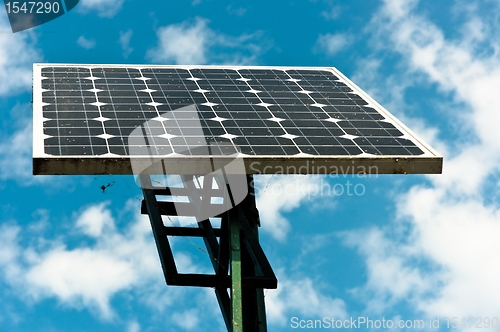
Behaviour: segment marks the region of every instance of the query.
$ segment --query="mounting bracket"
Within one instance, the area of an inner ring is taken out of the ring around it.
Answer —
[[[200,210],[200,203],[205,208],[210,208],[213,197],[220,197],[222,186],[227,185],[219,182],[216,176],[207,175],[203,176],[203,184],[197,188],[193,186],[189,176],[182,176],[185,188],[175,188],[175,196],[171,187],[153,187],[150,175],[142,175],[140,179],[143,190],[144,199],[141,206],[141,213],[149,215],[150,221],[167,285],[209,287],[214,289],[227,328],[229,332],[243,331],[267,331],[263,288],[272,289],[277,288],[277,279],[267,258],[259,243],[258,230],[260,223],[258,211],[255,205],[255,196],[252,176],[247,174],[248,195],[238,204],[213,218],[221,218],[221,228],[214,228],[210,219],[197,220],[198,227],[165,226],[162,216],[179,216],[176,211],[176,204],[193,204],[193,212]],[[179,273],[176,266],[172,249],[168,240],[168,236],[202,237],[214,270],[214,274],[195,274]],[[189,202],[173,202],[173,197],[181,194],[190,197]],[[184,216],[194,216],[197,214],[186,215],[185,211],[190,211],[183,206]],[[213,188],[214,179],[219,188]],[[225,200],[232,196],[222,195]],[[159,200],[159,196],[168,200]],[[196,196],[193,200],[193,192]]]

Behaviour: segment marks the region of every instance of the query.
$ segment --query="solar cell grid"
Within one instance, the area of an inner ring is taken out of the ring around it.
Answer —
[[[407,157],[428,156],[434,154],[412,136],[389,115],[340,74],[329,68],[309,69],[296,68],[222,67],[128,66],[63,65],[35,65],[34,113],[39,112],[36,131],[44,138],[38,142],[36,151],[43,158],[87,157],[130,158],[128,138],[137,127],[146,126],[157,155],[179,153],[187,154],[204,143],[221,144],[227,151],[227,144],[249,157],[283,156],[291,158],[303,158],[309,156],[334,157],[351,157],[402,156]],[[196,105],[195,112],[186,112],[185,106]]]

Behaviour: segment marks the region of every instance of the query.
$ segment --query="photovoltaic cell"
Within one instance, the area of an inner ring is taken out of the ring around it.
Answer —
[[[115,173],[131,173],[126,161],[133,157],[152,157],[130,155],[129,137],[135,129],[147,123],[147,133],[154,148],[148,152],[158,157],[182,154],[186,163],[194,161],[188,157],[201,157],[199,153],[189,152],[204,142],[227,153],[239,153],[248,162],[257,160],[263,164],[256,168],[261,169],[268,165],[299,165],[316,161],[330,166],[354,161],[368,165],[383,165],[382,172],[436,173],[441,171],[442,159],[391,115],[334,68],[252,67],[217,67],[77,65],[34,64],[34,174]],[[195,112],[186,112],[186,107],[193,105]],[[401,163],[406,170],[398,169]]]

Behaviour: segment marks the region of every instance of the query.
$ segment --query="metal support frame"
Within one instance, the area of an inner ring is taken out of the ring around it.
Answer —
[[[205,174],[202,188],[186,188],[186,193],[198,190],[200,199],[190,199],[190,203],[182,203],[158,200],[158,196],[173,196],[170,188],[156,188],[152,185],[150,176],[141,176],[144,197],[140,212],[149,216],[167,285],[209,287],[214,289],[228,332],[267,331],[263,288],[272,289],[277,288],[277,279],[267,258],[260,245],[258,237],[259,217],[255,204],[255,194],[253,188],[253,176],[247,175],[248,195],[243,201],[222,214],[215,216],[221,218],[221,228],[214,228],[209,219],[197,221],[198,228],[165,226],[161,216],[178,216],[175,208],[175,204],[196,204],[193,211],[202,207],[210,210],[210,198],[219,195],[221,190],[212,188],[213,177]],[[168,240],[168,236],[179,236],[202,237],[214,270],[214,274],[195,274],[179,273],[176,266],[172,249]],[[175,188],[176,192],[182,192],[182,188]],[[224,199],[232,199],[231,194]],[[184,181],[190,177],[183,176]]]

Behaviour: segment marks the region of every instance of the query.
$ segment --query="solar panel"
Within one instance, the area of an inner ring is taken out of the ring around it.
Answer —
[[[441,173],[443,158],[335,68],[313,67],[253,67],[191,66],[34,64],[33,99],[34,129],[33,174],[133,174],[131,160],[159,160],[166,157],[174,161],[165,172],[173,174],[195,174],[199,169],[197,162],[205,159],[237,156],[243,160],[247,173],[329,173],[334,169],[353,167],[349,173],[356,173],[364,167],[376,167],[378,173]],[[196,149],[205,146],[209,149]]]

